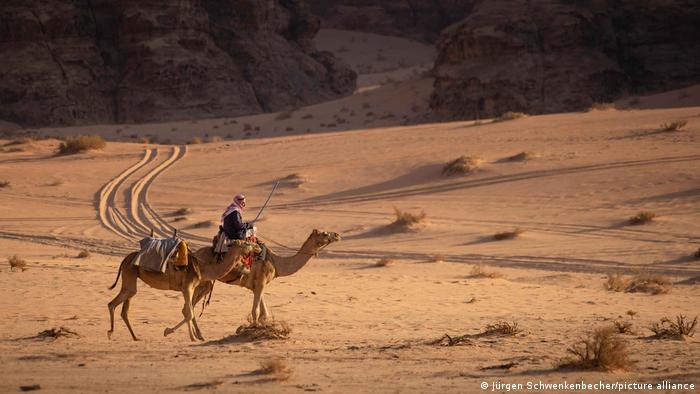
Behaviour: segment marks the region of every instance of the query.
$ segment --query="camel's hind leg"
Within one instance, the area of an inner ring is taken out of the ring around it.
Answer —
[[[128,329],[134,341],[138,341],[138,339],[135,335],[128,318],[128,314],[130,303],[130,299],[136,294],[134,293],[129,297],[125,300],[122,307],[121,316],[127,326]]]
[[[128,305],[129,299],[133,297],[136,293],[138,274],[135,268],[130,265],[129,257],[127,257],[120,267],[122,276],[122,286],[119,293],[117,295],[108,305],[110,317],[110,328],[108,332],[108,337],[110,340],[114,330],[114,311],[120,304],[124,303],[122,310],[122,317],[125,321],[133,338],[136,339],[132,329],[128,321],[128,316],[125,318],[128,313],[129,306]]]
[[[126,301],[129,297],[129,292],[122,289],[119,293],[108,305],[109,312],[110,316],[110,328],[108,331],[108,339],[111,339],[112,334],[114,330],[114,311],[118,305]]]

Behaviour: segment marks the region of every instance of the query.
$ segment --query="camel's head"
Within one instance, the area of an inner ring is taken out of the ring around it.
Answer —
[[[312,237],[316,247],[318,248],[322,248],[336,241],[340,241],[341,237],[338,233],[332,232],[321,231],[314,229],[312,233]]]
[[[233,240],[233,246],[240,247],[242,255],[248,255],[252,253],[256,254],[261,253],[262,249],[257,243],[246,240]]]

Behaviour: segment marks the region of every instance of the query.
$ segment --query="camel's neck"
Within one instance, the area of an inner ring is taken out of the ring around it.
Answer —
[[[228,274],[234,267],[237,261],[239,261],[241,257],[241,250],[233,245],[223,257],[221,261],[217,263],[213,260],[208,260],[210,259],[203,260],[204,264],[201,268],[202,280],[215,280]]]
[[[318,250],[313,241],[311,236],[310,236],[295,255],[289,257],[285,257],[277,255],[275,253],[268,249],[268,257],[275,269],[277,276],[289,276],[294,274],[307,264],[309,260],[313,257]]]

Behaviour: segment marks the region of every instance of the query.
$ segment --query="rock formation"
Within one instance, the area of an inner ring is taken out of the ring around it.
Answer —
[[[507,111],[520,111],[533,114],[578,110],[590,107],[593,102],[609,102],[624,95],[676,88],[700,82],[700,3],[690,1],[654,2],[600,0],[591,2],[572,0],[529,1],[525,0],[485,0],[478,3],[466,18],[444,30],[438,44],[438,57],[435,64],[435,80],[431,106],[442,119],[468,119],[492,117]]]
[[[241,115],[292,108],[339,97],[354,91],[356,74],[329,53],[316,51],[311,41],[319,27],[319,23],[302,2],[281,0],[204,0],[198,1],[78,0],[69,2],[30,0],[4,0],[0,5],[0,105],[0,119],[33,126],[84,124],[111,122],[141,122]]]

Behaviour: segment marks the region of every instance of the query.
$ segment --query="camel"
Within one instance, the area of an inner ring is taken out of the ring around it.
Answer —
[[[250,274],[242,274],[232,271],[222,277],[216,279],[230,285],[236,285],[247,288],[253,292],[254,296],[251,314],[253,324],[266,319],[270,316],[270,312],[263,299],[263,291],[265,286],[276,277],[293,275],[308,263],[312,257],[316,256],[319,251],[330,244],[341,239],[339,234],[332,232],[322,232],[314,229],[295,255],[288,257],[279,256],[268,248],[265,261],[255,260],[251,267]],[[212,291],[214,280],[207,281],[203,280],[195,290],[193,297],[193,305],[197,304],[204,296]],[[208,263],[216,258],[212,255],[207,258],[204,253],[200,256],[198,251],[198,257],[205,258]],[[258,319],[258,309],[260,309],[260,316]]]
[[[174,290],[182,292],[184,299],[183,315],[184,319],[173,328],[166,328],[164,333],[165,337],[187,322],[190,338],[193,342],[197,339],[204,340],[194,317],[192,298],[195,288],[203,281],[213,281],[230,273],[237,266],[241,265],[241,258],[251,253],[260,253],[261,249],[257,244],[247,241],[235,240],[230,246],[228,251],[220,262],[210,259],[203,259],[198,256],[199,251],[190,256],[191,260],[185,271],[179,272],[170,268],[164,273],[143,271],[131,264],[139,252],[133,252],[126,256],[121,263],[115,282],[109,289],[114,289],[122,275],[122,286],[120,292],[108,305],[110,316],[110,329],[107,334],[110,339],[114,330],[114,310],[119,304],[123,303],[121,315],[133,339],[138,340],[129,322],[128,315],[130,300],[137,292],[137,279],[139,278],[151,287],[160,290]]]

